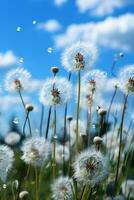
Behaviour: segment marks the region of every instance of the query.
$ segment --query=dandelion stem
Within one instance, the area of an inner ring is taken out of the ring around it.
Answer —
[[[78,121],[79,123],[79,119],[80,105],[80,86],[81,82],[80,75],[80,69],[78,72],[78,92],[77,103],[76,118],[76,156],[78,156],[78,150],[79,152],[78,147],[78,138],[79,126]]]
[[[26,124],[28,119],[29,113],[28,111],[26,114],[26,116],[23,127],[23,136],[25,137],[26,136],[25,131]]]
[[[53,179],[55,179],[56,163],[56,106],[54,106],[54,140],[53,153],[53,164],[52,162],[53,170]]]
[[[27,111],[25,110],[25,103],[22,96],[21,91],[19,89],[18,91],[22,104],[23,105],[25,112]],[[30,120],[28,115],[28,125],[29,125],[30,136],[32,136],[31,123],[30,123]],[[26,113],[27,114],[27,113]]]
[[[39,169],[35,168],[35,177],[36,191],[36,200],[39,200],[39,193],[38,180],[38,170]]]
[[[119,173],[120,161],[121,155],[122,143],[122,139],[123,127],[125,114],[128,97],[128,93],[125,97],[125,99],[123,107],[122,115],[119,131],[120,135],[119,148],[118,156],[117,165],[116,174],[115,178],[115,182],[114,186],[116,187],[115,190],[116,193],[118,178]]]
[[[65,155],[65,151],[66,137],[66,119],[68,106],[67,102],[65,106],[64,117],[64,128],[63,137],[64,135],[63,142],[63,155]],[[66,172],[65,165],[65,156],[63,156],[63,172],[64,176]],[[71,73],[70,71],[68,78],[69,82],[71,78]]]
[[[90,145],[90,141],[91,137],[90,139],[91,135],[90,133],[91,125],[91,109],[92,105],[90,103],[90,107],[88,112],[87,110],[87,134],[88,142],[88,146]]]
[[[52,107],[50,105],[49,109],[48,114],[47,124],[45,138],[46,136],[46,140],[48,138],[48,134],[50,122],[51,114]]]
[[[42,105],[41,108],[41,113],[40,126],[40,134],[42,137],[42,129],[44,116],[44,105]]]

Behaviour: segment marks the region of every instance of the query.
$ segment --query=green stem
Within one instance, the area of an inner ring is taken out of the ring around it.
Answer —
[[[77,103],[76,118],[76,156],[78,156],[79,149],[78,148],[78,139],[79,125],[78,123],[79,119],[80,105],[80,87],[81,83],[80,74],[80,69],[78,72],[78,92]]]
[[[26,114],[27,114],[26,110],[25,109],[25,102],[24,101],[20,90],[18,90],[19,95],[23,106]],[[28,115],[28,123],[30,134],[30,136],[32,136],[32,132],[30,120]]]
[[[52,162],[53,170],[53,179],[55,179],[56,163],[56,106],[54,106],[54,141],[53,154],[53,164]]]
[[[14,183],[12,183],[12,190],[13,200],[16,200],[15,192],[14,191]]]
[[[42,136],[42,129],[44,116],[44,105],[42,105],[41,108],[41,113],[40,126],[40,136]]]
[[[46,140],[48,138],[48,134],[50,122],[51,114],[52,107],[50,105],[49,109],[48,114],[47,124],[45,136]]]
[[[39,169],[35,168],[35,179],[36,191],[35,190],[36,194],[36,200],[39,200],[39,193],[38,180],[38,170]]]
[[[23,136],[25,137],[26,136],[25,131],[27,120],[28,120],[29,112],[28,113],[27,111],[26,116],[23,127]]]
[[[119,173],[120,161],[121,155],[122,143],[122,139],[123,127],[125,114],[128,97],[128,93],[125,97],[125,99],[123,107],[122,116],[119,130],[120,136],[119,146],[119,150],[117,164],[116,172],[115,181],[115,185],[114,183],[115,189],[115,194],[116,192],[118,179]]]

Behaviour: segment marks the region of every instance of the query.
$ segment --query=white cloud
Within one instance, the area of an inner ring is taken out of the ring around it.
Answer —
[[[32,79],[34,80],[31,80],[30,85],[28,92],[31,92],[40,91],[40,90],[43,85],[44,81],[36,79]]]
[[[132,0],[76,0],[76,4],[80,12],[84,12],[88,11],[93,15],[100,16],[104,16],[108,14],[112,14],[113,13],[115,9],[120,9],[126,6],[126,5],[133,4],[134,4],[134,1]]]
[[[8,67],[12,65],[17,63],[18,59],[17,58],[12,51],[8,51],[4,53],[0,53],[0,68]]]
[[[60,34],[56,36],[55,35],[54,41],[55,39],[55,44],[58,48],[62,48],[67,46],[79,40],[83,40],[92,43],[96,44],[94,45],[110,48],[117,49],[125,51],[133,51],[134,49],[134,41],[133,37],[134,33],[134,22],[133,24],[134,18],[134,14],[129,13],[118,17],[109,17],[103,21],[97,22],[92,22],[81,24],[72,24],[69,26],[64,34]]]
[[[38,29],[44,30],[50,32],[55,32],[60,30],[62,26],[61,25],[57,20],[53,19],[52,19],[50,20],[49,20],[46,22],[39,23],[37,26],[37,30]]]
[[[67,2],[67,0],[54,0],[54,4],[57,6],[61,6]]]

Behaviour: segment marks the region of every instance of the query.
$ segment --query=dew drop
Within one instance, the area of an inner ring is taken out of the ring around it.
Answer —
[[[14,125],[15,124],[19,124],[19,120],[16,116],[13,120]]]
[[[24,58],[22,56],[19,60],[20,63],[23,63],[24,62]]]
[[[48,53],[52,53],[53,50],[50,46],[47,50]]]
[[[35,21],[34,19],[32,22],[33,25],[36,25],[37,23],[36,19]]]
[[[16,29],[17,32],[20,32],[22,29],[19,25]]]
[[[6,189],[7,187],[7,185],[5,184],[3,184],[3,189]]]

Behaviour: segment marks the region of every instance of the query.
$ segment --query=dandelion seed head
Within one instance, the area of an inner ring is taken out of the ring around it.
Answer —
[[[19,135],[17,132],[9,132],[5,137],[5,139],[4,140],[7,145],[13,146],[19,143],[21,139],[20,133]]]
[[[56,148],[56,162],[60,164],[64,163],[63,162],[63,158],[64,156],[64,160],[67,161],[69,160],[69,148],[66,146],[64,146],[64,155],[63,152],[63,145],[57,143]]]
[[[96,47],[91,44],[89,44],[85,42],[77,42],[77,43],[72,45],[71,47],[67,48],[63,54],[62,55],[61,60],[62,64],[68,72],[69,71],[87,70],[90,69],[92,67],[95,62],[97,58],[98,53]]]
[[[21,191],[19,194],[19,198],[21,199],[25,199],[29,196],[29,192],[27,191]]]
[[[30,79],[31,75],[28,71],[23,68],[15,68],[17,69],[13,69],[8,72],[5,78],[5,89],[10,92],[13,92],[19,90],[24,90],[28,89],[28,88],[30,85]]]
[[[122,191],[123,195],[127,198],[129,194],[129,198],[134,198],[134,180],[127,180],[123,182],[121,188],[122,186]]]
[[[54,181],[54,182],[51,187],[52,193],[52,199],[57,200],[69,200],[73,199],[73,197],[72,186],[70,186],[74,183],[72,183],[72,179],[71,179],[68,177],[61,177],[63,176],[60,177]]]
[[[132,92],[133,94],[134,90],[134,64],[132,65],[128,65],[121,69],[119,73],[119,86],[122,91],[126,93],[128,92]]]
[[[56,78],[53,78],[46,80],[40,93],[40,102],[47,106],[48,105],[56,105],[65,104],[71,98],[72,92],[72,86],[70,82],[66,79],[64,78],[60,78],[54,77]]]
[[[0,179],[4,182],[6,182],[7,177],[8,173],[11,169],[13,164],[14,158],[14,154],[13,152],[8,146],[4,145],[0,145]]]
[[[78,157],[74,163],[73,165],[74,169],[74,176],[77,181],[86,185],[94,186],[102,181],[107,177],[108,173],[108,162],[105,156],[101,154],[102,153],[98,151],[93,148],[91,149],[90,147],[90,149],[83,151],[85,152],[80,153]]]
[[[22,146],[21,149],[23,153],[22,157],[22,161],[23,159],[25,163],[30,164],[33,166],[38,167],[36,166],[40,167],[47,161],[51,153],[51,144],[48,142],[42,137],[31,137],[33,138],[29,138],[24,141]]]

